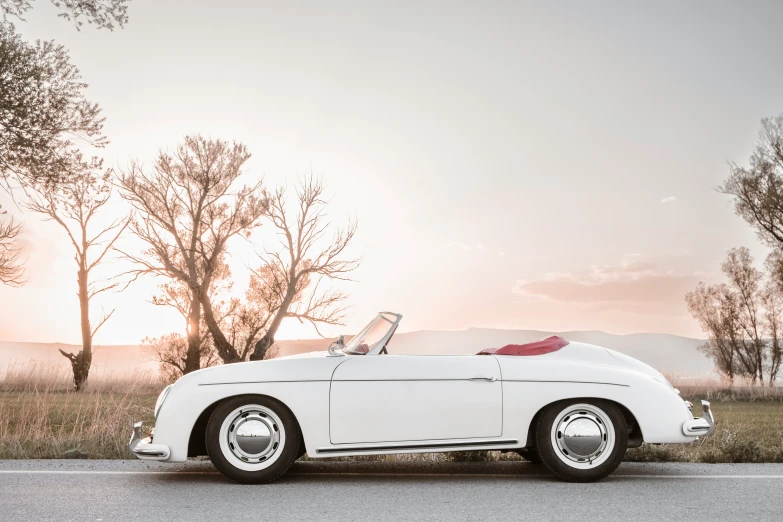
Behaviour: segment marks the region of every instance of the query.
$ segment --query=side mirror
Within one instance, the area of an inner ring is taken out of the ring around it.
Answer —
[[[342,356],[344,355],[343,351],[344,347],[344,335],[340,335],[336,340],[331,343],[328,350],[328,356]]]

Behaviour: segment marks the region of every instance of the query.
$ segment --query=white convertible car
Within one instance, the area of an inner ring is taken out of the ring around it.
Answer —
[[[224,475],[241,483],[264,483],[278,478],[304,453],[313,458],[385,454],[486,450],[514,451],[543,464],[557,476],[568,481],[595,481],[608,475],[619,465],[627,449],[646,443],[688,443],[710,434],[715,426],[709,403],[702,400],[703,417],[693,418],[691,404],[683,400],[663,375],[646,364],[611,350],[554,337],[535,343],[483,350],[476,355],[393,355],[386,350],[402,316],[384,311],[345,345],[342,336],[325,351],[264,361],[219,366],[190,373],[162,391],[155,407],[156,424],[147,438],[143,438],[141,422],[135,424],[129,450],[140,459],[179,462],[205,453]]]

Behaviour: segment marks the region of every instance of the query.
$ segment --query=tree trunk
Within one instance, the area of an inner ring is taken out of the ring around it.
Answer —
[[[200,301],[203,308],[204,319],[212,337],[218,354],[225,364],[242,362],[235,348],[226,338],[222,332],[214,315],[209,297],[204,291],[200,296]]]
[[[201,334],[200,330],[201,314],[201,305],[197,292],[191,290],[191,299],[187,330],[187,351],[184,363],[184,368],[183,375],[200,369],[201,347]]]
[[[256,344],[248,360],[254,361],[263,360],[267,351],[275,342],[274,336],[279,328],[283,318],[285,318],[295,293],[296,279],[293,284],[289,283],[287,292],[272,322],[268,328],[265,334]]]
[[[61,350],[62,355],[68,358],[72,364],[74,386],[76,391],[81,391],[88,378],[92,359],[92,334],[89,316],[89,304],[88,271],[81,266],[78,275],[79,297],[81,320],[82,350],[77,354],[67,353]]]
[[[249,357],[251,361],[263,360],[268,350],[275,342],[274,338],[274,334],[267,331],[261,339],[255,344],[254,348]]]

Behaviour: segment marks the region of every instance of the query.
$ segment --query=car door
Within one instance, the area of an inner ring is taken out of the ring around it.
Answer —
[[[358,356],[354,355],[338,366],[333,374],[330,392],[330,439],[333,444],[442,440],[500,437],[502,429],[502,394],[499,363],[493,356],[442,356],[380,355]]]

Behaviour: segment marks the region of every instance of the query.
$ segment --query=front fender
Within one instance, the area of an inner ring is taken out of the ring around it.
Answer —
[[[154,439],[155,443],[168,446],[171,451],[167,461],[178,462],[186,460],[191,432],[202,413],[216,403],[230,397],[249,394],[265,395],[278,400],[291,410],[300,425],[308,452],[319,445],[328,444],[329,385],[333,370],[346,358],[340,357],[322,357],[300,358],[293,357],[273,360],[226,365],[202,370],[183,376],[171,389],[157,416]]]
[[[190,435],[200,414],[216,402],[239,395],[254,394],[269,396],[279,401],[291,410],[300,425],[308,452],[318,446],[329,443],[328,425],[329,381],[322,382],[229,384],[213,386],[199,386],[188,389],[188,393],[172,394],[156,421],[154,439],[155,443],[168,446],[170,453],[167,461],[178,462],[187,460]]]

